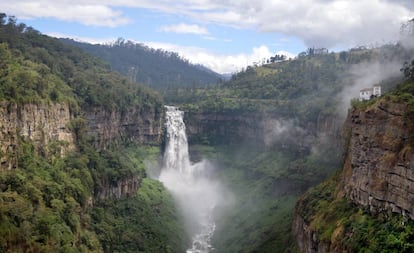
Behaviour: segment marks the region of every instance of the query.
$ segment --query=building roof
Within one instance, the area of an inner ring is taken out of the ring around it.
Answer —
[[[365,89],[361,89],[360,92],[368,91],[372,91],[372,88],[363,88]]]

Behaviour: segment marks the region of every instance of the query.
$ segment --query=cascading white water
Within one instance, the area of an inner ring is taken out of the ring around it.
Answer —
[[[187,232],[192,236],[193,243],[186,253],[207,253],[212,251],[211,239],[215,230],[215,225],[212,215],[213,211],[223,202],[223,189],[216,180],[213,180],[210,175],[213,168],[209,162],[205,160],[195,164],[191,164],[189,157],[187,138],[185,130],[185,125],[183,121],[184,112],[175,107],[167,106],[166,119],[166,129],[167,133],[163,167],[160,174],[159,179],[173,195],[183,213],[186,223]]]
[[[185,125],[183,121],[184,112],[179,110],[175,107],[170,106],[166,106],[167,110],[166,117],[166,132],[167,130],[166,149],[164,155],[164,169],[169,169],[178,170],[180,174],[187,175],[191,175],[190,166],[187,137]]]

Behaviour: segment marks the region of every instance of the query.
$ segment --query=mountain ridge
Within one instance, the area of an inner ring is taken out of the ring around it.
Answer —
[[[154,49],[142,44],[120,38],[113,43],[107,44],[91,44],[70,39],[60,39],[62,42],[82,49],[89,53],[94,55],[109,63],[112,69],[117,71],[125,76],[131,81],[144,84],[159,90],[163,90],[174,87],[204,87],[210,84],[216,83],[224,77],[202,65],[191,63],[177,53],[160,49]]]

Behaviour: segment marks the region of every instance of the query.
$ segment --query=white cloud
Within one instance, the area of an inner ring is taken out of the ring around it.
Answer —
[[[54,18],[65,21],[82,23],[82,24],[94,26],[101,26],[114,27],[132,22],[119,11],[117,11],[110,7],[102,4],[94,3],[89,3],[93,1],[76,2],[78,1],[71,2],[67,1],[52,1],[48,0],[38,1],[30,1],[26,0],[18,1],[11,1],[5,0],[0,3],[0,9],[8,14],[19,16],[21,18]]]
[[[372,43],[381,43],[394,41],[398,34],[401,23],[414,17],[414,5],[412,0],[298,0],[294,1],[278,0],[237,0],[176,0],[172,2],[168,0],[66,0],[59,1],[44,0],[1,0],[0,7],[2,11],[22,17],[50,17],[62,20],[77,22],[88,25],[113,27],[131,22],[124,13],[118,11],[120,7],[142,8],[192,19],[195,24],[190,26],[170,27],[171,31],[181,32],[185,31],[204,35],[209,32],[196,24],[201,23],[205,24],[212,23],[231,27],[255,29],[265,32],[278,33],[283,33],[289,36],[294,36],[304,41],[307,46],[334,48],[339,47],[350,47]]]
[[[150,8],[191,17],[195,20],[202,22],[209,22],[233,27],[258,29],[264,32],[278,32],[297,37],[304,41],[307,46],[334,48],[335,47],[350,47],[372,43],[381,43],[394,41],[398,34],[401,23],[414,17],[414,5],[411,0],[298,0],[294,1],[276,0],[258,0],[254,1],[248,0],[204,0],[200,1],[192,0],[176,0],[174,5],[168,4],[169,10],[165,10],[167,1],[154,1],[150,6],[147,2],[146,7]]]
[[[165,32],[170,32],[182,34],[189,34],[204,35],[208,35],[209,33],[207,29],[198,25],[194,24],[190,25],[190,24],[179,23],[181,24],[178,24],[166,26],[161,27],[161,30]]]
[[[187,47],[174,44],[163,43],[155,42],[142,42],[145,44],[153,48],[160,48],[169,51],[173,51],[178,53],[187,59],[191,62],[195,64],[201,64],[219,73],[233,73],[237,72],[246,67],[253,64],[255,62],[260,62],[264,59],[268,59],[275,54],[270,51],[268,47],[263,45],[258,47],[253,48],[250,53],[236,54],[233,55],[229,54],[219,54],[200,47]],[[282,52],[282,51],[278,54],[284,54],[289,57],[293,57],[294,55],[288,52]]]
[[[212,52],[204,48],[183,46],[170,43],[150,42],[134,41],[137,43],[141,43],[153,48],[176,52],[194,64],[200,64],[205,66],[218,73],[235,73],[248,66],[253,64],[255,62],[260,62],[264,59],[268,59],[275,54],[270,51],[267,46],[261,46],[253,48],[251,52],[247,54],[236,54],[232,55],[228,54],[220,54]],[[74,36],[61,33],[48,33],[47,35],[59,38],[70,38],[78,41],[96,44],[110,44],[116,40],[116,38],[93,38]],[[283,54],[291,58],[295,57],[295,55],[286,51],[278,51],[276,54]]]
[[[196,17],[207,21],[244,28],[248,27],[258,29],[265,32],[279,32],[301,38],[307,46],[326,47],[331,48],[337,46],[353,46],[375,42],[388,42],[395,39],[398,34],[399,28],[402,22],[414,17],[414,10],[398,1],[364,0],[353,1],[347,0],[299,0],[295,1],[273,0],[258,0],[254,1],[246,0],[232,1],[221,1],[221,10],[211,9]]]

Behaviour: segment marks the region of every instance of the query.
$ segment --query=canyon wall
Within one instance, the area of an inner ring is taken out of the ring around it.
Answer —
[[[316,139],[321,137],[341,141],[340,131],[343,121],[335,115],[320,114],[316,122],[300,122],[297,120],[282,116],[276,113],[259,112],[241,112],[237,113],[229,112],[186,112],[184,120],[187,128],[187,133],[190,143],[198,143],[209,142],[205,144],[234,144],[247,143],[250,145],[258,145],[266,147],[270,147],[276,143],[286,146],[293,145],[298,146],[302,149],[309,149],[315,143]]]
[[[8,102],[3,102],[0,108],[0,161],[2,170],[18,169],[19,146],[22,140],[29,141],[40,155],[48,156],[57,149],[60,153],[53,155],[62,155],[71,150],[76,149],[76,137],[70,129],[71,120],[76,119],[68,105],[56,103],[52,104],[45,103],[37,104],[28,103],[19,105]],[[163,129],[163,112],[161,108],[148,110],[135,107],[128,108],[123,112],[106,110],[101,107],[94,107],[83,111],[81,117],[86,120],[88,137],[96,149],[103,149],[111,145],[117,145],[130,142],[146,145],[147,144],[160,145],[162,141]],[[113,198],[118,199],[135,193],[140,185],[141,175],[134,175],[129,178],[124,178],[113,183],[101,182],[102,187],[96,195],[98,199]]]
[[[118,199],[131,196],[136,193],[138,189],[140,186],[142,178],[138,175],[137,175],[127,178],[121,179],[115,183],[115,185],[111,184],[107,182],[104,182],[103,186],[99,192],[98,191],[97,197],[99,200],[110,199],[108,198],[114,199]]]
[[[342,248],[340,235],[344,228],[340,225],[342,221],[332,221],[337,227],[332,233],[330,239],[321,240],[322,234],[327,231],[316,231],[319,223],[316,217],[321,217],[315,207],[313,203],[327,201],[332,202],[346,199],[375,216],[381,212],[384,218],[391,212],[413,219],[414,217],[414,112],[407,104],[390,101],[386,99],[382,99],[373,104],[350,110],[344,126],[344,136],[346,147],[343,169],[335,178],[327,180],[333,187],[325,190],[315,196],[305,194],[298,202],[292,230],[300,252],[313,253],[338,252],[349,252],[349,250]]]
[[[131,142],[142,144],[151,144],[158,145],[162,142],[163,128],[163,113],[161,108],[149,109],[134,107],[129,107],[123,111],[113,110],[112,111],[106,110],[102,107],[92,107],[84,111],[84,117],[88,124],[88,134],[91,138],[95,146],[99,148],[105,148],[106,145],[113,144]]]
[[[10,169],[17,168],[19,138],[23,138],[30,141],[37,148],[39,152],[48,153],[48,146],[54,142],[59,142],[61,147],[61,152],[63,153],[74,148],[74,138],[71,132],[68,128],[68,124],[73,117],[70,112],[69,107],[65,104],[27,104],[19,105],[7,102],[2,102],[0,108],[0,136],[1,166],[2,169]]]
[[[364,110],[354,110],[349,113],[346,126],[347,136],[349,143],[342,176],[343,184],[343,195],[357,204],[367,207],[374,212],[389,210],[414,218],[414,122],[413,113],[408,112],[406,104],[381,102]]]

